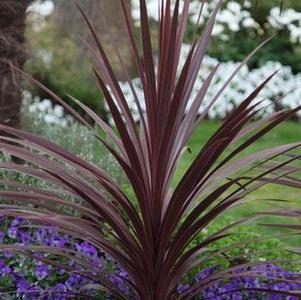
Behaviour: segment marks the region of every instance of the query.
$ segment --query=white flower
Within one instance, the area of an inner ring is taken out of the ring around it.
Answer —
[[[228,10],[229,10],[236,14],[239,14],[241,10],[241,5],[238,3],[234,1],[230,1],[227,6]]]
[[[28,11],[31,12],[44,16],[48,16],[49,15],[53,12],[54,8],[54,4],[53,1],[47,0],[47,1],[40,2],[42,1],[35,2],[31,5],[29,6]]]
[[[44,99],[44,100],[38,103],[37,106],[40,111],[44,111],[44,112],[52,108],[52,104],[51,100],[48,99]]]
[[[249,17],[250,18],[247,18],[242,21],[242,25],[247,28],[252,28],[250,27],[254,28],[258,26],[258,25],[253,18]]]
[[[238,23],[233,22],[228,24],[229,25],[229,29],[234,32],[238,32],[240,28]]]
[[[55,124],[59,123],[59,121],[57,117],[53,115],[47,114],[46,114],[44,118],[44,121],[48,124]]]
[[[300,23],[298,28],[297,26],[293,24],[289,24],[288,27],[288,28],[290,31],[290,38],[292,42],[297,43],[301,43],[301,25]]]
[[[64,111],[63,107],[59,105],[55,105],[54,109],[53,110],[54,113],[57,117],[62,118],[64,115]]]
[[[220,35],[224,30],[224,26],[220,24],[216,24],[213,29],[212,34],[215,35]]]
[[[50,125],[56,125],[62,127],[73,124],[74,120],[70,115],[65,116],[63,107],[59,105],[55,105],[54,108],[51,100],[47,99],[41,100],[38,96],[33,97],[31,93],[27,91],[22,92],[23,97],[23,101],[22,113],[27,114],[29,119],[33,122],[44,122]]]
[[[38,109],[36,104],[35,103],[28,106],[30,107],[28,109],[30,113],[33,113],[37,111]]]
[[[46,17],[52,13],[54,9],[54,6],[53,1],[47,0],[49,1],[36,1],[32,3],[33,4],[28,7],[27,13],[29,11],[32,24],[32,28],[36,31],[40,31],[46,24]]]
[[[246,8],[251,8],[252,6],[251,2],[247,0],[245,0],[243,6]]]
[[[293,9],[289,9],[283,10],[281,13],[279,7],[275,7],[271,9],[269,17],[268,18],[269,25],[277,29],[288,29],[290,33],[290,37],[291,41],[297,43],[301,43],[301,12],[298,12]]]
[[[232,23],[235,19],[235,16],[231,11],[227,10],[222,10],[217,17],[217,21],[220,22],[228,24]]]

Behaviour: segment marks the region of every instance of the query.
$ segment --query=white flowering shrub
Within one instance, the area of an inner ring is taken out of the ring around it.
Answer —
[[[301,80],[301,75],[292,73],[292,69],[301,71],[301,55],[299,65],[293,61],[298,59],[297,55],[289,55],[284,51],[270,51],[279,44],[286,45],[287,41],[296,44],[301,44],[301,13],[291,8],[284,8],[281,13],[279,5],[269,8],[264,24],[258,22],[253,0],[226,0],[217,17],[213,33],[217,41],[209,51],[212,56],[207,56],[193,91],[191,99],[195,97],[207,74],[220,61],[226,61],[221,63],[207,95],[203,102],[200,112],[202,111],[237,66],[236,61],[240,60],[263,40],[263,35],[267,33],[278,35],[272,48],[264,48],[258,55],[264,56],[263,61],[249,67],[245,66],[224,93],[222,98],[216,103],[210,111],[209,118],[222,118],[247,96],[256,86],[273,72],[280,69],[274,78],[260,95],[258,99],[265,99],[261,105],[270,105],[264,113],[270,113],[280,107],[293,107],[301,103],[301,93],[299,87]],[[74,122],[65,117],[62,107],[52,105],[51,101],[46,99],[42,101],[37,98],[32,100],[30,95],[31,103],[28,107],[28,112],[41,120],[49,126],[68,126]],[[209,16],[219,0],[205,1],[202,13],[199,21],[199,15],[201,4],[200,0],[191,0],[189,22],[193,27],[198,21],[201,26]],[[37,2],[31,6],[30,11],[42,15],[48,15],[53,9],[53,2],[49,1]],[[138,122],[138,114],[132,93],[127,83],[121,83],[122,88],[128,99]],[[37,54],[45,66],[50,65],[54,59],[52,53],[45,49],[38,49]],[[149,17],[156,21],[158,20],[158,0],[147,0]],[[140,17],[139,0],[132,0],[132,16],[138,27]],[[138,79],[133,79],[136,92],[144,109],[144,102],[141,84]],[[289,94],[276,106],[271,102],[284,94]],[[188,47],[184,45],[182,53],[182,59],[187,55]],[[280,56],[285,57],[285,62],[281,64],[275,60]],[[96,98],[88,95],[77,98],[90,99]],[[259,1],[257,5],[259,9],[263,2]],[[254,39],[249,39],[252,32]],[[227,43],[222,45],[221,40]],[[291,67],[285,65],[290,63]],[[94,108],[89,102],[89,106]]]
[[[262,100],[262,107],[267,106],[269,107],[263,111],[263,115],[271,113],[280,107],[286,108],[292,108],[301,103],[301,89],[299,88],[301,80],[301,74],[294,75],[289,66],[283,66],[279,63],[270,61],[261,67],[251,70],[245,65],[236,77],[232,81],[230,85],[224,92],[221,97],[213,106],[209,113],[208,117],[212,119],[217,118],[223,118],[246,97],[263,81],[274,72],[278,70],[277,74],[274,77],[267,85],[265,89],[258,95],[258,100]],[[212,82],[208,92],[203,101],[199,112],[201,113],[211,100],[217,93],[221,87],[237,67],[238,63],[230,61],[221,63]],[[208,74],[219,62],[210,56],[206,56],[202,67],[198,75],[198,79],[192,92],[191,100],[195,97]],[[120,84],[123,91],[126,96],[132,110],[137,121],[139,120],[138,112],[131,89],[126,82]],[[135,88],[138,98],[141,102],[142,109],[145,109],[142,88],[141,84],[138,79],[133,79],[133,84]],[[183,45],[183,49],[181,56],[180,65],[183,65],[184,59],[187,55],[189,49],[189,45]],[[284,96],[286,96],[275,104],[272,101]]]
[[[253,17],[252,2],[248,0],[238,2],[233,0],[231,1],[227,1],[225,5],[221,10],[216,19],[216,25],[213,31],[213,35],[219,36],[222,38],[227,38],[226,31],[238,32],[242,27],[247,28],[251,28],[260,30],[260,26]],[[267,19],[268,23],[267,25],[276,29],[282,29],[286,28],[289,29],[291,41],[301,43],[301,12],[298,12],[291,8],[283,9],[281,12],[279,5],[271,8],[270,13]],[[190,8],[190,22],[194,24],[202,24],[209,16],[218,3],[218,0],[210,0],[212,1],[205,2],[203,8],[202,13],[199,20],[199,14],[201,5],[199,1],[192,1]],[[149,8],[149,17],[157,21],[158,19],[158,0],[149,0],[148,6]],[[134,20],[138,20],[140,15],[139,12],[139,0],[133,0],[132,2],[133,8],[132,13]]]
[[[301,12],[298,12],[293,9],[284,9],[281,13],[279,7],[275,7],[271,9],[269,17],[268,16],[269,25],[273,27],[273,28],[282,29],[286,29],[288,30],[290,34],[290,38],[291,42],[301,44]]]
[[[73,119],[69,116],[65,116],[63,107],[59,105],[54,105],[50,99],[45,99],[41,100],[38,96],[33,97],[31,93],[25,90],[23,93],[23,105],[27,112],[33,116],[37,120],[42,121],[46,124],[51,126],[52,125],[67,126],[68,123],[72,123]]]
[[[216,19],[216,25],[213,31],[213,35],[222,35],[223,38],[225,38],[224,34],[227,28],[234,32],[239,31],[241,25],[247,28],[258,28],[259,25],[256,22],[252,17],[250,11],[251,5],[250,1],[244,1],[242,5],[235,1],[229,1],[226,5],[220,12]],[[218,3],[218,0],[213,0],[204,3],[203,11],[200,17],[199,23],[202,24],[209,16]],[[200,9],[201,5],[199,1],[192,1],[190,8],[190,21],[194,24],[198,23]],[[149,17],[155,19],[153,20],[158,20],[158,0],[150,0],[148,4],[150,9],[149,10]],[[139,19],[139,0],[133,0],[133,8],[132,12],[134,20]]]
[[[239,31],[241,27],[259,29],[259,25],[254,19],[251,15],[251,12],[247,9],[251,9],[251,5],[250,1],[244,1],[242,6],[240,3],[233,1],[229,1],[226,5],[220,12],[217,17],[216,21],[216,25],[212,35],[218,36],[217,35],[224,39],[228,38],[227,37],[226,31],[229,30],[235,32]],[[200,21],[201,25],[209,16],[217,2],[214,0],[204,4],[203,13]],[[190,19],[191,22],[195,24],[197,23],[200,7],[200,2],[194,1],[192,8],[192,13]]]
[[[46,23],[46,17],[48,17],[54,10],[54,5],[53,1],[49,0],[40,0],[36,1],[33,1],[29,7],[28,8],[27,13],[28,11],[30,21],[32,25],[33,30],[38,31],[42,30]]]
[[[268,37],[274,37],[265,48],[260,51],[249,66],[252,68],[257,68],[266,62],[271,60],[280,62],[284,65],[291,65],[294,73],[301,72],[301,5],[296,1],[288,1],[288,5],[293,5],[296,9],[284,7],[281,13],[279,3],[270,1],[236,0],[225,0],[223,5],[216,19],[216,23],[213,32],[213,40],[208,50],[210,55],[217,58],[221,61],[240,61],[253,49]],[[199,16],[201,5],[201,0],[192,0],[190,6],[189,27],[187,38],[189,42],[195,30],[196,24],[199,24],[198,28],[202,26],[208,18],[218,1],[216,0],[205,1],[200,19]],[[149,0],[150,12],[149,16],[156,22],[158,19],[158,0]],[[136,21],[136,25],[139,26],[138,18],[139,16],[139,0],[133,0],[133,17]],[[296,10],[300,7],[300,11]],[[184,1],[181,1],[182,6]]]
[[[110,153],[103,147],[101,147],[86,127],[81,125],[69,115],[65,113],[63,107],[54,103],[48,99],[41,99],[36,96],[34,96],[27,90],[23,91],[22,122],[23,128],[30,132],[34,133],[54,142],[67,149],[73,153],[100,166],[118,179],[123,182],[123,176],[118,167],[117,163]]]
[[[301,43],[301,13],[291,8],[284,9],[281,13],[279,5],[269,9],[264,24],[257,22],[256,10],[254,8],[254,2],[249,0],[239,1],[230,0],[225,3],[217,16],[213,34],[218,41],[213,41],[213,46],[208,53],[219,59],[207,56],[199,73],[198,79],[192,93],[191,100],[195,97],[199,89],[210,70],[219,63],[219,60],[226,61],[221,63],[218,70],[200,109],[200,114],[239,64],[235,62],[240,60],[262,41],[267,32],[277,35],[271,45],[259,53],[260,59],[250,66],[244,66],[238,75],[224,92],[219,101],[215,103],[209,114],[208,118],[223,118],[249,94],[261,82],[278,69],[279,71],[259,96],[258,100],[264,99],[261,105],[269,107],[262,114],[270,113],[278,109],[287,107],[292,108],[301,103],[301,92],[298,88],[301,82],[301,74],[295,74],[291,71],[300,71],[300,65],[294,62],[297,56],[281,50],[290,43]],[[201,1],[193,0],[191,4],[189,21],[194,26],[198,24],[202,25],[210,15],[219,0],[206,1],[200,16]],[[137,121],[139,117],[132,93],[127,83],[120,83],[129,100]],[[158,20],[158,0],[149,0],[149,17]],[[135,78],[133,82],[137,93],[144,109],[144,102],[141,84]],[[139,0],[133,0],[133,20],[139,20]],[[183,45],[182,60],[188,54],[188,46]],[[274,105],[273,100],[286,95],[280,102]],[[285,65],[275,60],[279,58],[283,61]],[[219,40],[226,41],[225,46]],[[249,39],[252,34],[254,39]],[[237,42],[243,39],[241,43]]]

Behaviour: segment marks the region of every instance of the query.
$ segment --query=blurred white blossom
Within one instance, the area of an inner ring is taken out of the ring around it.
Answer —
[[[23,93],[23,106],[26,111],[24,112],[32,115],[33,119],[37,119],[44,122],[49,125],[54,125],[65,126],[69,123],[73,121],[71,117],[65,115],[63,106],[58,105],[54,105],[50,99],[45,99],[41,100],[38,96],[33,97],[31,93],[25,90]]]
[[[31,92],[24,90],[23,95],[22,116],[23,128],[32,133],[43,137],[55,143],[68,150],[74,154],[88,161],[91,161],[119,180],[123,182],[124,178],[123,174],[120,170],[118,164],[112,155],[99,142],[86,126],[82,125],[69,115],[65,114],[63,107],[59,105],[55,105],[48,99],[41,100],[39,97],[34,97]]]
[[[248,28],[256,28],[259,26],[256,21],[252,18],[251,13],[246,9],[250,9],[250,1],[244,1],[243,6],[237,2],[233,1],[229,1],[225,7],[221,9],[218,15],[217,15],[215,28],[213,30],[213,35],[220,36],[225,40],[225,36],[221,34],[227,29],[234,32],[238,32],[241,26]],[[212,1],[204,3],[202,13],[199,20],[201,25],[209,17],[211,13],[219,2],[218,0],[212,0]],[[199,16],[200,11],[202,4],[198,1],[192,1],[190,5],[189,16],[190,22],[197,23]],[[158,0],[149,0],[147,3],[148,7],[148,11],[149,17],[155,20],[158,20]],[[134,0],[132,3],[132,13],[134,20],[138,21],[140,16],[139,7],[139,0]],[[183,5],[183,1],[179,2]]]
[[[53,1],[49,0],[43,1],[38,0],[40,1],[34,1],[28,8],[27,12],[29,13],[31,22],[32,22],[32,28],[36,31],[40,31],[45,26],[46,22],[46,17],[50,15],[54,10],[54,5]]]
[[[250,0],[246,0],[241,4],[235,1],[230,1],[222,8],[217,16],[215,27],[212,34],[221,38],[221,39],[226,40],[226,32],[238,32],[242,27],[260,30],[259,25],[252,16],[252,4]],[[291,8],[280,10],[279,6],[271,8],[267,21],[269,23],[266,25],[279,30],[286,29],[290,32],[290,40],[295,43],[301,43],[301,13]],[[219,0],[212,0],[212,1],[204,3],[202,14],[200,17],[200,24],[204,23],[216,6]],[[200,1],[192,1],[190,5],[189,19],[195,25],[198,21],[201,5]],[[148,9],[149,17],[155,20],[158,20],[158,0],[148,0]],[[133,8],[132,12],[134,20],[138,21],[140,17],[139,6],[139,0],[133,0]],[[182,0],[180,4],[184,4]]]
[[[277,62],[270,61],[261,67],[256,69],[250,70],[247,66],[243,66],[238,75],[234,78],[215,104],[214,104],[209,112],[209,118],[223,118],[235,107],[239,104],[259,85],[274,72],[278,71],[272,79],[261,92],[257,98],[258,101],[263,100],[259,107],[265,108],[262,112],[263,114],[272,113],[276,108],[272,101],[285,95],[287,96],[279,102],[280,107],[291,108],[301,104],[301,89],[299,88],[301,80],[301,74],[294,75],[289,66],[284,66]],[[204,98],[200,108],[199,113],[203,112],[205,108],[234,71],[239,64],[232,61],[221,63],[209,88],[208,92]],[[196,96],[206,77],[213,67],[219,63],[217,59],[206,56],[199,72],[198,77],[191,95],[188,107]],[[131,89],[127,82],[121,82],[120,84],[136,120],[139,120],[138,112]],[[133,79],[133,84],[142,108],[145,109],[144,97],[140,79]],[[184,44],[182,49],[180,63],[179,61],[180,69],[183,65],[189,49],[189,45]]]
[[[301,12],[298,12],[291,8],[282,10],[280,13],[280,7],[275,7],[271,9],[268,19],[269,24],[274,28],[279,29],[288,29],[290,33],[290,38],[292,42],[297,43],[301,43]]]
[[[54,5],[53,1],[49,0],[45,1],[36,1],[31,4],[28,9],[29,12],[41,15],[42,16],[46,16],[50,15],[53,11],[54,9]]]
[[[53,60],[53,53],[50,51],[46,49],[41,48],[36,50],[36,54],[37,58],[40,58],[43,63],[44,66],[48,68],[50,67]]]

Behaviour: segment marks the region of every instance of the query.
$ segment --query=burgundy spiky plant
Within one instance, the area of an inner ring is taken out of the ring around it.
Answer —
[[[34,82],[59,102],[82,123],[88,126],[99,142],[104,144],[118,162],[126,175],[136,198],[132,200],[114,180],[99,167],[87,162],[43,138],[2,125],[0,129],[7,132],[11,137],[1,137],[0,149],[29,163],[25,165],[1,162],[1,169],[23,173],[57,186],[57,192],[6,181],[0,195],[2,199],[14,199],[18,204],[1,204],[3,213],[57,226],[61,231],[85,240],[113,257],[131,277],[129,283],[136,299],[151,300],[190,299],[212,284],[235,276],[235,268],[217,271],[205,278],[198,281],[180,294],[176,288],[186,275],[226,250],[205,251],[211,245],[229,235],[229,230],[245,220],[240,220],[203,239],[196,245],[190,246],[193,239],[219,216],[239,204],[243,204],[247,195],[270,181],[279,180],[283,174],[269,179],[268,175],[287,165],[297,157],[285,157],[289,151],[299,149],[300,143],[284,145],[243,156],[242,152],[300,109],[284,110],[251,124],[252,120],[261,112],[260,101],[256,100],[259,93],[272,78],[273,74],[258,86],[225,120],[199,151],[180,181],[173,187],[172,180],[179,160],[194,130],[206,116],[214,102],[223,101],[222,94],[231,80],[254,53],[256,49],[238,67],[202,113],[197,114],[218,67],[214,68],[203,83],[191,106],[187,106],[192,90],[204,58],[221,1],[209,18],[200,37],[194,41],[182,69],[178,70],[179,58],[189,12],[189,0],[185,0],[180,12],[180,1],[158,0],[159,13],[158,34],[159,46],[157,64],[154,60],[146,1],[140,0],[142,53],[141,57],[135,39],[131,19],[125,6],[125,0],[121,0],[130,44],[144,93],[144,99],[138,99],[133,86],[128,78],[139,113],[140,127],[136,124],[106,55],[88,18],[82,13],[95,40],[98,49],[91,51],[95,60],[94,73],[112,115],[115,126],[111,127],[85,105],[79,102],[80,106],[106,134],[105,139],[77,113],[42,84]],[[107,280],[105,274],[94,270],[83,274],[103,286],[117,298],[124,299],[128,298]],[[72,253],[48,247],[38,247],[39,251],[66,255],[89,271],[89,265]],[[254,164],[264,166],[271,160],[283,156],[283,161],[255,171]],[[294,166],[285,170],[285,177],[298,169]],[[57,206],[69,208],[77,212],[76,216]],[[125,65],[117,48],[121,66]],[[141,101],[145,101],[145,113],[142,108]],[[70,194],[78,201],[70,202]],[[59,263],[49,260],[54,266]]]

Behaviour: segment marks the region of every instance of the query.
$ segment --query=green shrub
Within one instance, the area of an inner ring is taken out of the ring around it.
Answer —
[[[75,45],[75,41],[66,37],[58,37],[56,32],[55,25],[48,21],[40,31],[35,31],[30,25],[27,34],[29,42],[30,51],[32,55],[27,64],[26,71],[36,77],[73,107],[74,104],[67,95],[71,95],[80,100],[105,118],[105,113],[102,96],[99,90],[96,86],[91,70],[91,64],[89,59],[89,55],[83,55],[83,50]],[[38,94],[42,99],[46,94],[41,90],[35,89],[35,94]],[[32,89],[34,87],[26,87]]]
[[[276,61],[286,65],[290,65],[294,73],[301,72],[301,46],[299,42],[292,42],[290,39],[290,32],[285,28],[274,28],[268,25],[268,18],[272,8],[279,7],[280,1],[275,0],[269,1],[248,1],[251,7],[247,8],[243,6],[247,1],[233,0],[225,2],[224,7],[226,8],[228,3],[233,2],[239,3],[244,11],[250,12],[252,18],[259,24],[259,28],[245,28],[240,22],[240,27],[238,31],[232,31],[227,28],[224,32],[225,38],[221,35],[217,35],[213,40],[208,50],[208,53],[221,61],[241,61],[248,54],[250,49],[252,49],[266,38],[273,37],[266,47],[263,48],[249,64],[251,68],[256,68],[261,66],[268,61]],[[292,9],[298,12],[301,10],[301,2],[293,0],[284,2],[283,11],[287,9]],[[194,32],[194,24],[191,23],[189,28],[188,43],[191,39]]]

